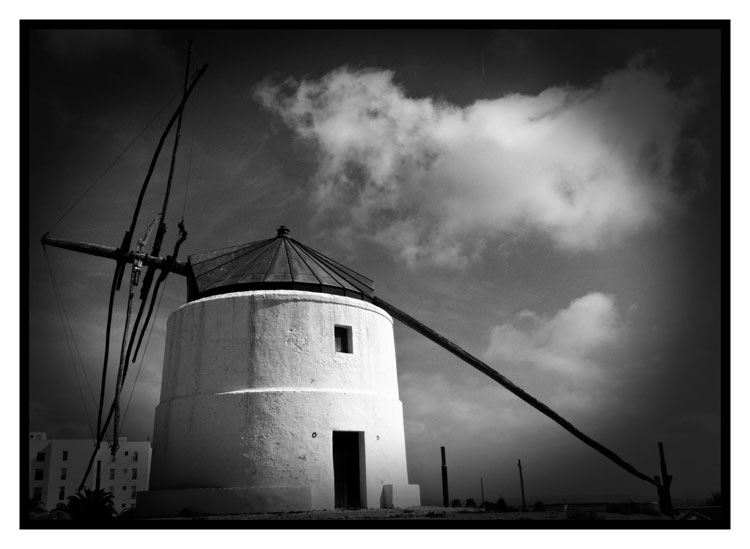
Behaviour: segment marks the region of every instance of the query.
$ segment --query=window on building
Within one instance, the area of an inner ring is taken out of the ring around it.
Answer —
[[[62,468],[61,471],[60,480],[66,480],[67,474],[67,470],[66,468]]]
[[[334,330],[335,346],[336,352],[347,353],[352,353],[352,334],[350,326],[343,326],[335,325]]]
[[[42,487],[34,487],[33,489],[33,493],[32,498],[36,500],[41,500],[42,498]]]
[[[133,461],[136,462],[138,461],[138,451],[134,451],[133,454]]]
[[[137,470],[138,469],[134,468],[132,470],[132,479],[137,479]]]
[[[125,467],[123,470],[123,475],[127,475],[128,471],[127,467],[126,469]]]
[[[127,486],[123,486],[122,488],[123,490],[127,490]]]
[[[121,508],[125,508],[126,506],[126,505],[124,502],[122,505],[121,503]]]
[[[113,486],[109,486],[108,488],[108,492],[113,495],[114,495],[114,488]]]
[[[38,469],[35,469],[35,475],[34,479],[38,481],[41,480],[43,480],[44,476],[44,469]]]
[[[63,486],[62,485],[59,489],[58,499],[60,500],[64,500],[65,498],[65,487]]]
[[[128,456],[129,454],[128,450],[127,452],[126,450],[124,453],[124,456]]]
[[[38,452],[36,457],[36,461],[39,462],[44,462],[45,460],[45,453],[43,452]]]
[[[68,451],[66,450],[65,449],[62,453],[62,461],[67,461],[68,459]]]
[[[134,484],[132,487],[131,485],[131,499],[135,499],[136,497],[136,492],[137,488]]]
[[[114,468],[110,468],[109,471],[109,478],[110,480],[114,480],[115,478],[115,472]]]

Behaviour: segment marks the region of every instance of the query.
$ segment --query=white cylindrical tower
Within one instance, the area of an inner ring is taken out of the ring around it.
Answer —
[[[408,484],[402,407],[399,400],[392,320],[388,314],[364,299],[314,290],[308,281],[299,289],[268,289],[274,281],[263,280],[263,289],[241,288],[234,260],[220,262],[233,283],[213,285],[207,293],[206,277],[196,276],[197,298],[175,311],[169,318],[160,403],[156,410],[150,490],[139,496],[137,507],[142,514],[164,516],[186,513],[231,513],[419,505],[419,486]],[[297,253],[296,242],[281,234],[269,242],[278,247],[262,278],[272,277],[279,255]],[[342,275],[317,258],[333,280]],[[298,257],[312,273],[316,268],[301,251]],[[287,256],[290,277],[303,278]],[[219,287],[241,291],[219,292]],[[215,264],[208,272],[216,276]]]

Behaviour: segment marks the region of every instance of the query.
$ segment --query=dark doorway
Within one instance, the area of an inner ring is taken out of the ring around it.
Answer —
[[[361,504],[360,444],[360,432],[346,431],[333,431],[334,486],[335,490],[335,508],[360,508]]]

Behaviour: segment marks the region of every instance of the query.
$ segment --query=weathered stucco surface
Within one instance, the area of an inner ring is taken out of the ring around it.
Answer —
[[[150,491],[138,500],[138,510],[147,514],[175,514],[180,511],[180,494],[208,503],[234,491],[230,500],[240,502],[237,512],[334,508],[333,431],[363,431],[365,480],[360,489],[362,504],[370,508],[385,505],[383,485],[408,486],[402,411],[398,390],[392,319],[383,310],[360,300],[320,293],[277,290],[226,294],[190,302],[169,317],[161,400],[156,412]],[[334,326],[351,326],[352,353],[335,351]],[[419,505],[417,486],[396,493],[416,494],[403,502]],[[231,505],[226,498],[214,506],[225,512]],[[207,490],[203,501],[195,490]]]

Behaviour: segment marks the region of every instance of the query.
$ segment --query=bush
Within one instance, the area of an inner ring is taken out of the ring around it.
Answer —
[[[46,510],[41,502],[38,498],[27,498],[27,507],[26,509],[28,518],[33,519],[38,518],[42,515],[46,514]]]
[[[587,508],[583,508],[571,507],[566,512],[566,520],[602,520],[605,518],[593,509]]]
[[[93,489],[85,488],[68,499],[65,505],[58,505],[57,509],[69,515],[73,520],[100,521],[112,519],[116,513],[114,507],[112,494],[101,489]]]
[[[488,511],[496,511],[497,507],[495,503],[488,501],[483,501],[480,507]]]
[[[466,501],[465,507],[470,508],[476,508],[476,503],[474,499],[472,498],[468,498]]]
[[[49,514],[49,520],[69,520],[72,518],[65,505],[66,504],[58,504],[55,509],[51,510]]]
[[[117,519],[122,520],[133,520],[135,517],[135,508],[130,507],[132,508],[129,508],[125,509],[118,514]]]
[[[453,499],[451,503],[451,507],[461,507],[461,500],[457,499]]]
[[[501,512],[507,512],[508,510],[507,504],[503,498],[499,498],[496,503],[496,509]]]
[[[712,493],[711,497],[706,499],[702,503],[703,506],[721,506],[721,492],[717,491]]]
[[[539,512],[545,512],[546,508],[545,504],[541,501],[538,501],[534,503],[533,507],[534,511]]]
[[[117,514],[115,510],[114,499],[112,494],[101,489],[101,488],[93,490],[89,488],[84,488],[83,490],[69,497],[68,502],[64,505],[59,505],[58,509],[70,515],[73,520],[81,520],[92,521],[109,520]]]

